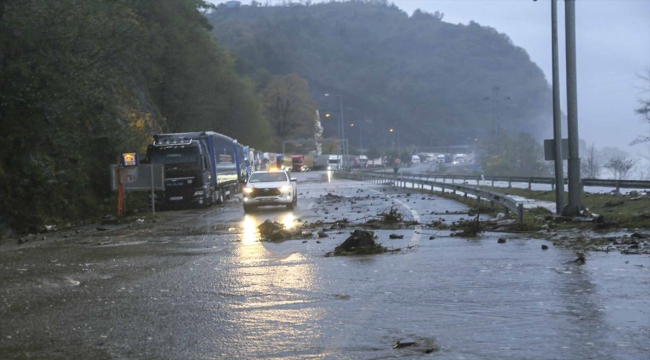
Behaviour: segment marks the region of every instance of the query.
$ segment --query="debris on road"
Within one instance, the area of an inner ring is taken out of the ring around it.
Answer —
[[[267,237],[269,236],[275,231],[279,230],[284,229],[284,225],[282,223],[276,222],[278,221],[272,222],[273,221],[267,219],[263,223],[258,226],[258,229],[263,237]]]
[[[358,230],[354,230],[350,236],[340,245],[335,248],[333,252],[328,252],[325,256],[338,255],[338,256],[345,255],[359,255],[378,254],[390,251],[376,242],[376,236],[373,231]]]
[[[404,235],[392,234],[390,234],[389,237],[391,239],[403,239],[404,237]]]
[[[580,252],[579,252],[575,254],[577,258],[572,261],[579,264],[585,264],[586,260],[585,254]]]
[[[399,212],[395,206],[391,206],[389,210],[385,211],[378,215],[381,217],[383,223],[392,224],[398,223],[403,221],[404,219],[404,215]]]
[[[467,220],[459,221],[453,224],[452,229],[453,231],[457,231],[452,234],[452,236],[461,237],[476,237],[479,233],[483,232],[483,228],[479,220],[478,215],[475,219],[471,220]]]
[[[411,346],[416,344],[415,340],[408,338],[407,339],[399,340],[394,346],[394,348],[400,348],[408,346]]]

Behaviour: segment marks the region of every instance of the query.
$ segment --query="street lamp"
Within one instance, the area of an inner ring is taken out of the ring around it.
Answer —
[[[398,154],[401,152],[400,145],[400,136],[399,132],[398,132],[392,128],[390,128],[389,132],[391,133],[395,133],[397,134]]]
[[[326,97],[333,96],[335,96],[339,98],[339,104],[341,111],[341,117],[339,120],[339,128],[338,132],[340,140],[344,140],[345,138],[345,129],[343,125],[343,95],[337,95],[325,94]],[[345,148],[343,148],[343,152],[345,155]]]
[[[359,124],[358,126],[359,132],[359,149],[361,150],[363,146],[362,137],[362,128]],[[349,126],[353,127],[356,125],[353,123]]]

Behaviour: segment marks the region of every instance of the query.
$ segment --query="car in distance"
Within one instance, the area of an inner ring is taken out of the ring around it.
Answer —
[[[285,205],[287,209],[292,210],[297,203],[297,179],[291,178],[288,172],[284,170],[271,169],[267,171],[254,171],[249,177],[243,190],[243,204],[244,212],[248,213],[260,206],[270,206]]]

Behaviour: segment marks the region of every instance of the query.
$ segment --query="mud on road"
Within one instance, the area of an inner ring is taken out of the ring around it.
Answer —
[[[646,256],[628,256],[612,253],[589,253],[584,264],[577,264],[574,252],[554,247],[551,242],[515,234],[487,233],[475,238],[452,237],[453,230],[426,227],[432,222],[449,223],[468,218],[468,207],[447,199],[369,184],[329,179],[326,173],[301,173],[299,177],[299,201],[296,209],[264,208],[246,216],[237,198],[220,207],[165,212],[153,222],[147,215],[142,222],[104,226],[107,230],[96,230],[98,224],[73,231],[40,234],[19,245],[16,241],[0,243],[0,358],[94,358],[98,359],[291,358],[372,359],[390,357],[491,358],[571,358],[646,359],[650,349],[650,259]],[[327,253],[343,243],[353,230],[372,230],[380,244],[391,251],[375,255],[326,257]],[[266,220],[277,221],[289,229],[301,229],[301,235],[287,241],[266,241],[259,235],[258,226]],[[384,221],[393,208],[402,216],[397,222]]]

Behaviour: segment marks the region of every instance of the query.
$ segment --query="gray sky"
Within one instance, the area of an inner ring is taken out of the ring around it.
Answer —
[[[642,121],[634,112],[644,88],[650,92],[650,85],[639,80],[636,75],[645,71],[650,67],[650,0],[576,0],[576,18],[579,137],[598,148],[615,146],[634,154],[644,151],[643,146],[629,147],[628,143],[641,134],[650,135],[650,124]],[[532,59],[545,73],[550,84],[551,77],[551,45],[550,34],[551,0],[440,0],[393,0],[395,4],[410,15],[417,8],[431,13],[437,11],[444,13],[446,22],[466,24],[472,20],[482,25],[489,26],[509,36],[514,44],[525,49]],[[562,109],[566,109],[564,22],[564,0],[558,0],[560,66]],[[508,89],[501,89],[505,96]],[[222,2],[217,0],[208,0],[215,3]],[[568,135],[564,129],[563,136]]]

